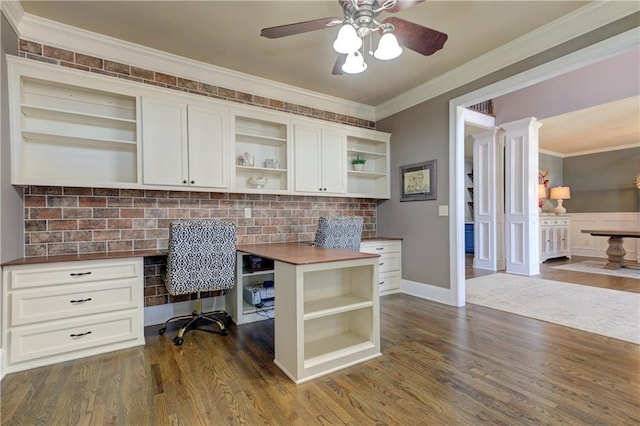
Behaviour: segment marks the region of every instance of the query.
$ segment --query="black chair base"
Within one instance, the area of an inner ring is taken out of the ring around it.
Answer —
[[[188,330],[198,329],[200,324],[205,323],[209,324],[214,323],[219,326],[221,335],[228,335],[228,329],[223,321],[218,317],[222,315],[226,318],[230,317],[225,311],[221,310],[206,312],[202,312],[201,307],[201,299],[197,298],[196,301],[196,308],[191,315],[185,315],[173,317],[169,319],[164,323],[163,327],[158,330],[159,335],[163,335],[167,329],[168,325],[173,322],[187,320],[187,321],[178,331],[177,336],[173,339],[176,346],[182,345],[184,341],[183,337]]]

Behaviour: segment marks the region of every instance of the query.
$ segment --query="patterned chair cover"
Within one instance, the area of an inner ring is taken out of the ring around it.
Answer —
[[[334,217],[332,218],[320,217],[314,243],[315,246],[325,248],[340,249],[352,251],[359,251],[361,238],[363,227],[363,218],[355,216],[346,216],[342,217]]]
[[[232,288],[235,283],[236,245],[237,238],[236,225],[231,223],[216,221],[197,220],[195,221],[171,222],[169,230],[169,247],[167,265],[167,273],[165,279],[166,288],[171,295],[177,295],[207,291],[214,291]]]

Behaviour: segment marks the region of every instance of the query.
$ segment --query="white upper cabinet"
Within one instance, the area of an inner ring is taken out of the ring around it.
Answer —
[[[294,185],[295,192],[322,194],[344,194],[346,190],[346,170],[344,166],[346,159],[346,134],[335,131],[331,128],[326,128],[297,123],[294,126],[294,166],[295,170]]]
[[[61,69],[53,74],[47,64],[33,64],[29,61],[8,56],[8,64],[11,145],[12,161],[12,183],[19,185],[53,185],[115,187],[134,185],[138,183],[138,153],[137,98],[128,94],[127,87],[111,87],[102,77],[81,71]]]
[[[228,188],[228,110],[222,107],[216,108],[212,106],[202,107],[165,99],[142,97],[142,131],[143,185],[180,186],[223,189]]]

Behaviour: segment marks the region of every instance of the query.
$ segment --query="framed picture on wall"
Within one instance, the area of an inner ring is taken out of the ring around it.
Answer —
[[[436,190],[437,186],[436,181],[437,177],[436,170],[436,159],[424,162],[401,166],[400,169],[401,193],[400,201],[411,201],[434,200],[438,199]]]

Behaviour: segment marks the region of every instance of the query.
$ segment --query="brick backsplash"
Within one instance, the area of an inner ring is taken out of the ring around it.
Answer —
[[[355,198],[251,194],[91,188],[31,186],[24,188],[25,227],[25,257],[162,249],[167,249],[168,229],[171,221],[183,219],[214,219],[234,222],[238,227],[238,244],[313,240],[319,216],[359,215],[364,217],[364,237],[376,237],[376,200]],[[145,307],[189,299],[189,295],[172,298],[167,294],[161,276],[166,265],[165,258],[145,258]],[[252,218],[244,218],[244,208],[251,208]]]
[[[355,117],[278,100],[213,85],[134,66],[116,62],[31,41],[20,39],[19,44],[19,55],[26,58],[117,78],[121,78],[138,82],[199,95],[260,107],[333,122],[371,129],[375,129],[375,122]]]

